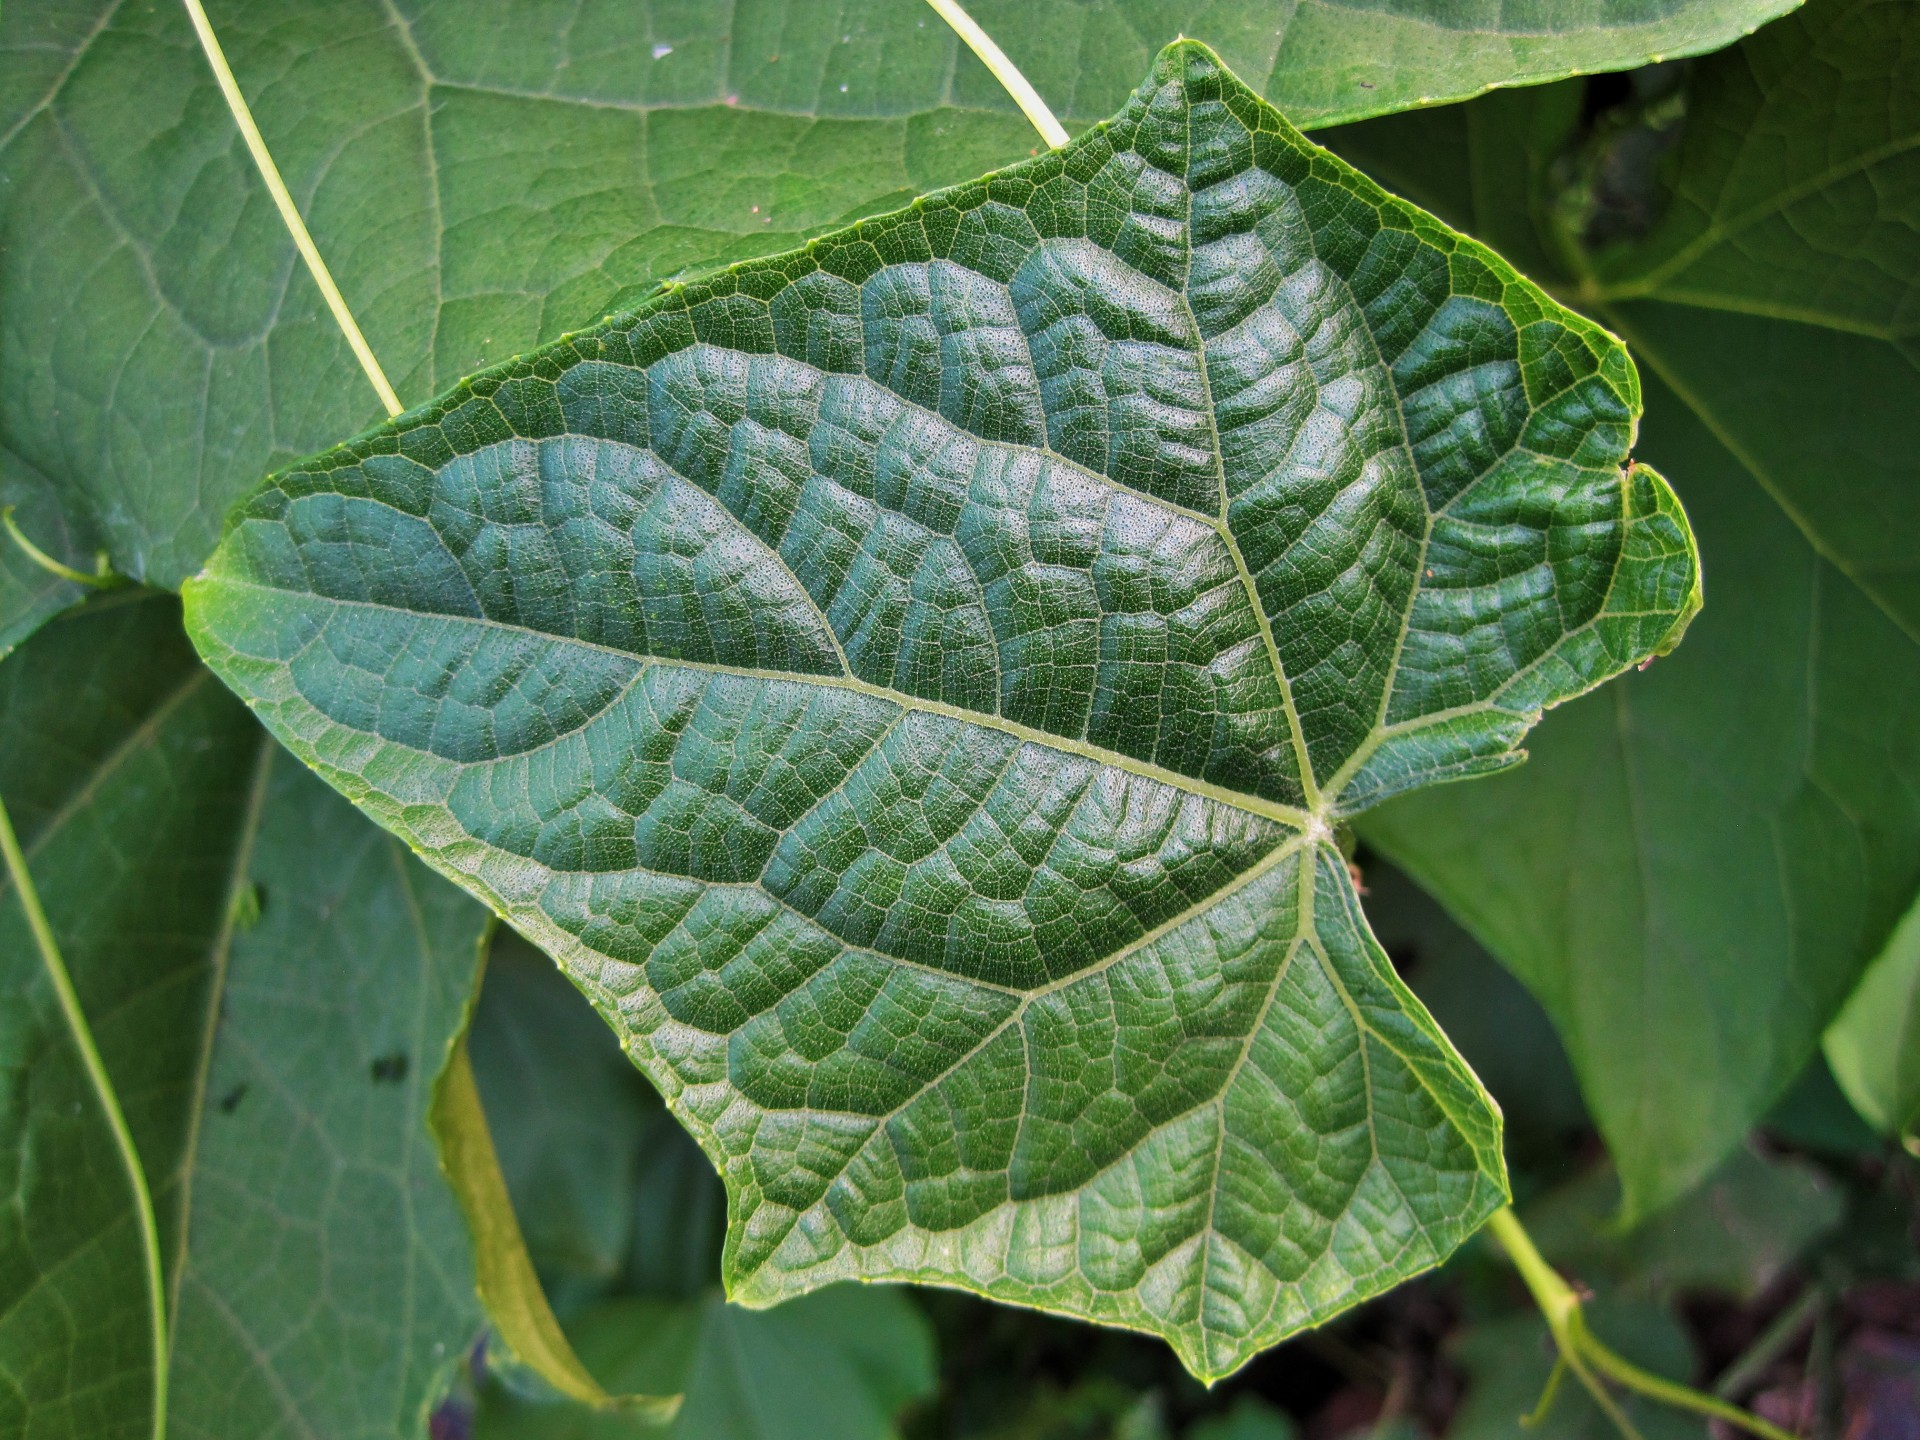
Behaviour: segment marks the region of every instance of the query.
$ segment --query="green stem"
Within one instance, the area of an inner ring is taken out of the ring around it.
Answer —
[[[1666,1379],[1633,1364],[1602,1343],[1589,1329],[1578,1294],[1543,1258],[1509,1206],[1495,1213],[1488,1223],[1489,1230],[1509,1256],[1544,1317],[1561,1357],[1626,1436],[1635,1434],[1629,1422],[1607,1394],[1602,1379],[1670,1405],[1722,1420],[1765,1440],[1797,1440],[1791,1433],[1716,1397]]]
[[[152,1197],[138,1153],[31,876],[4,801],[0,801],[0,846],[21,907],[85,1069],[106,1118],[133,1191],[145,1262],[153,1346],[153,1438],[164,1440],[167,1419],[168,1341],[160,1246]]]
[[[14,519],[15,505],[0,507],[0,522],[12,540],[35,564],[65,580],[95,589],[107,589],[123,583],[123,577],[113,574],[108,567],[105,552],[99,553],[97,573],[90,574],[66,565],[43,550],[28,538]]]
[[[1731,1401],[1753,1384],[1761,1375],[1814,1321],[1825,1305],[1826,1295],[1822,1285],[1817,1282],[1809,1285],[1796,1301],[1780,1314],[1740,1357],[1729,1367],[1716,1384],[1715,1391],[1721,1398]]]
[[[927,0],[930,5],[974,52],[1007,91],[1050,148],[1058,148],[1069,143],[1069,135],[1031,84],[986,32],[974,21],[956,0]]]
[[[282,178],[229,65],[200,0],[182,1],[236,124],[288,231],[347,341],[390,416],[398,416],[404,409],[356,322],[310,234]]]

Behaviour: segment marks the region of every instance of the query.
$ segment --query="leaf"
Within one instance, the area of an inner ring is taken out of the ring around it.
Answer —
[[[494,938],[469,1043],[474,1069],[503,1172],[535,1266],[557,1310],[569,1315],[596,1299],[624,1291],[674,1298],[692,1298],[717,1284],[724,1227],[724,1192],[711,1166],[624,1054],[617,1038],[548,957],[508,930]]]
[[[1920,39],[1920,11],[1906,6],[1823,0],[1693,71],[1671,211],[1649,236],[1606,254],[1586,282],[1557,262],[1560,285],[1628,338],[1651,375],[1639,454],[1681,477],[1716,599],[1679,655],[1548,721],[1525,770],[1484,787],[1454,787],[1398,802],[1363,822],[1364,836],[1409,871],[1533,989],[1556,1022],[1623,1179],[1628,1215],[1649,1214],[1710,1173],[1803,1068],[1868,958],[1879,952],[1920,884],[1920,737],[1904,718],[1920,704],[1920,599],[1910,539],[1920,524],[1920,386],[1915,386],[1913,308],[1920,267],[1909,195],[1919,163],[1920,107],[1902,67]],[[1446,121],[1456,163],[1435,163],[1440,144],[1396,145],[1416,121],[1375,122],[1347,149],[1396,178],[1439,180],[1411,192],[1503,248],[1531,229],[1536,255],[1579,255],[1550,225],[1552,192],[1482,199],[1487,209],[1465,210],[1466,175],[1548,174],[1551,154],[1523,163],[1502,143],[1528,135],[1516,94],[1481,114]]]
[[[574,1342],[596,1370],[624,1387],[685,1392],[686,1402],[678,1420],[665,1430],[636,1431],[633,1420],[571,1407],[533,1405],[490,1392],[474,1427],[475,1440],[583,1440],[640,1434],[689,1440],[884,1440],[897,1434],[892,1420],[905,1405],[934,1388],[933,1350],[926,1323],[904,1294],[840,1285],[761,1315],[724,1303],[716,1293],[691,1302],[632,1298],[601,1303],[572,1327]]]
[[[0,785],[150,1183],[166,1269],[173,1434],[412,1436],[480,1324],[459,1217],[439,1179],[424,1122],[428,1085],[460,1020],[482,916],[272,745],[189,651],[172,598],[121,594],[54,623],[0,667]],[[0,892],[0,981],[9,996],[0,1063],[7,1077],[0,1137],[9,1205],[0,1241],[0,1430],[82,1438],[151,1435],[155,1346],[130,1186],[10,890]]]
[[[1371,929],[1403,978],[1498,1104],[1503,1117],[1503,1147],[1510,1164],[1520,1171],[1548,1171],[1566,1163],[1569,1136],[1585,1137],[1589,1122],[1570,1065],[1548,1017],[1526,989],[1403,874],[1369,856],[1363,860],[1365,906]]]
[[[633,1242],[636,1183],[649,1121],[662,1112],[657,1097],[624,1055],[605,1025],[548,958],[505,928],[492,941],[468,1045],[488,1125],[533,1264],[562,1315],[575,1308],[573,1295],[597,1298],[622,1279]],[[702,1281],[710,1285],[718,1273],[710,1267]]]
[[[1287,1413],[1274,1408],[1251,1393],[1244,1393],[1236,1398],[1231,1409],[1224,1414],[1197,1421],[1184,1431],[1184,1440],[1295,1440],[1299,1428]]]
[[[1824,1033],[1824,1051],[1837,1081],[1859,1114],[1881,1132],[1906,1138],[1920,1130],[1920,906],[1918,902],[1900,922],[1881,954],[1873,960],[1844,1008]]]
[[[1419,0],[1303,0],[1287,7],[1241,6],[1229,21],[1218,6],[1194,7],[1173,21],[1180,31],[1210,41],[1232,37],[1247,48],[1221,51],[1236,66],[1267,74],[1264,95],[1296,124],[1307,129],[1471,97],[1494,87],[1531,84],[1714,50],[1795,8],[1802,0],[1660,0],[1630,4],[1618,0],[1548,0],[1523,7],[1448,4]],[[1068,55],[1081,64],[1120,27],[1092,6],[1079,52],[1047,40],[1060,19],[1048,11],[1003,0],[975,7],[1004,45],[1017,16],[1020,30],[1045,27],[1021,53]],[[1164,15],[1164,8],[1143,1],[1114,7],[1138,37],[1145,17]],[[1163,34],[1151,33],[1118,52],[1137,69]]]
[[[464,1037],[455,1044],[449,1064],[437,1080],[430,1119],[445,1173],[464,1214],[472,1240],[478,1292],[505,1350],[565,1397],[603,1412],[623,1412],[653,1426],[670,1420],[681,1404],[678,1394],[609,1394],[578,1359],[561,1329],[533,1267],[494,1149]]]
[[[821,230],[1032,153],[1033,131],[922,0],[612,7],[600,12],[477,0],[457,6],[290,0],[265,8],[222,1],[211,16],[273,153],[374,350],[404,398],[431,396],[466,374],[636,302],[662,277],[799,243]],[[380,413],[262,189],[177,4],[130,8],[97,0],[37,0],[0,14],[0,290],[0,441],[54,485],[72,530],[98,531],[120,573],[174,587],[213,547],[222,515],[257,476],[373,421]],[[1429,0],[1275,6],[1269,0],[1036,6],[987,4],[980,15],[1066,117],[1094,121],[1119,105],[1157,47],[1182,32],[1211,40],[1300,122],[1388,110],[1440,96],[1715,47],[1790,7],[1794,0],[1545,0],[1516,28],[1433,19]],[[19,603],[0,591],[0,626]]]
[[[196,643],[297,755],[557,957],[603,1012],[729,1182],[729,1293],[760,1305],[846,1277],[930,1280],[1166,1335],[1197,1374],[1221,1376],[1280,1338],[1436,1262],[1502,1200],[1496,1113],[1369,936],[1331,825],[1397,789],[1503,767],[1539,710],[1674,642],[1699,600],[1689,533],[1664,481],[1624,462],[1638,395],[1625,350],[1504,266],[1305,142],[1198,44],[1172,46],[1120,116],[1066,148],[771,260],[738,266],[460,386],[442,401],[272,480],[237,510],[219,553],[187,590]]]

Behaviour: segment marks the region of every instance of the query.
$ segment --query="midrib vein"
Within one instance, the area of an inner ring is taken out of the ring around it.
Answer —
[[[1311,812],[1324,809],[1289,677],[1256,584],[1231,526],[1229,493],[1218,421],[1211,390],[1206,341],[1188,296],[1192,261],[1192,187],[1182,176],[1188,208],[1186,267],[1175,295],[1193,334],[1202,402],[1219,494],[1219,514],[1209,520],[1231,558],[1268,654],[1285,713],[1303,795]],[[1192,147],[1192,114],[1190,106],[1185,112],[1188,156]]]
[[[412,611],[374,601],[345,599],[286,589],[223,575],[218,584],[277,595],[309,598],[322,604],[374,611],[415,620],[441,620],[486,627],[526,636],[549,644],[573,647],[616,657],[642,670],[655,668],[680,669],[757,681],[801,684],[851,692],[904,709],[999,731],[1027,743],[1069,754],[1304,831],[1317,824],[1310,810],[1242,792],[1171,770],[1077,738],[1058,735],[1002,717],[896,691],[850,675],[843,676],[731,666],[719,663],[635,654],[610,646],[542,631],[489,617]]]

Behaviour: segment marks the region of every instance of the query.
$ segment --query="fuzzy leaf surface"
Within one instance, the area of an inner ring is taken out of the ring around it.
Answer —
[[[1200,44],[1171,46],[1121,114],[1065,148],[768,260],[737,266],[465,383],[439,402],[271,479],[239,508],[207,573],[188,586],[189,623],[202,652],[297,755],[557,957],[596,1002],[724,1174],[732,1197],[726,1271],[735,1298],[763,1304],[846,1277],[932,1280],[1164,1335],[1206,1376],[1438,1260],[1501,1201],[1497,1114],[1370,937],[1331,826],[1388,793],[1507,766],[1539,711],[1674,643],[1699,602],[1691,535],[1664,481],[1625,460],[1640,401],[1625,349],[1470,243],[1304,140]]]

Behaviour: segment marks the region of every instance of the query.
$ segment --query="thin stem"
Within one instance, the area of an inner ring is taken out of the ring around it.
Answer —
[[[4,851],[7,869],[75,1045],[106,1118],[132,1188],[145,1262],[153,1346],[153,1438],[164,1440],[167,1419],[168,1333],[159,1239],[154,1207],[143,1166],[31,876],[4,801],[0,801],[0,851]]]
[[[235,121],[270,194],[305,263],[331,309],[334,318],[390,416],[401,414],[403,408],[349,309],[318,250],[280,174],[230,68],[200,0],[182,0]]]
[[[1536,1428],[1545,1422],[1552,1408],[1568,1369],[1568,1365],[1565,1355],[1557,1353],[1552,1370],[1533,1411],[1520,1419],[1520,1426],[1529,1429]]]
[[[1766,1440],[1796,1440],[1792,1433],[1723,1400],[1651,1373],[1631,1363],[1595,1339],[1587,1331],[1585,1348],[1595,1368],[1617,1383],[1670,1405],[1722,1420]]]
[[[1809,1285],[1796,1300],[1783,1311],[1721,1377],[1714,1388],[1721,1398],[1731,1401],[1748,1389],[1775,1360],[1807,1330],[1825,1306],[1827,1296],[1822,1285],[1816,1282]]]
[[[1509,1206],[1493,1214],[1487,1227],[1511,1259],[1545,1319],[1562,1359],[1624,1435],[1634,1436],[1636,1432],[1602,1385],[1602,1378],[1667,1404],[1726,1421],[1765,1440],[1797,1440],[1791,1433],[1724,1401],[1646,1371],[1605,1346],[1588,1328],[1579,1296],[1541,1255]]]
[[[112,573],[107,564],[105,553],[101,552],[96,573],[90,574],[70,567],[44,551],[28,538],[14,519],[15,505],[0,507],[0,522],[14,543],[38,566],[65,580],[95,589],[111,588],[121,583],[123,578]]]
[[[973,20],[956,0],[928,0],[929,4],[967,44],[1007,91],[1050,148],[1058,148],[1069,143],[1069,135],[1031,84],[988,34]]]

